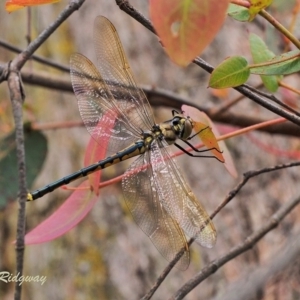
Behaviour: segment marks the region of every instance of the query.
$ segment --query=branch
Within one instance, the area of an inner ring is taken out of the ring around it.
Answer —
[[[272,103],[270,103],[261,97],[257,94],[250,90],[250,88],[246,85],[241,85],[241,86],[234,88],[248,98],[253,101],[271,111],[278,115],[283,117],[297,125],[300,126],[300,117],[297,116],[291,113],[281,109]],[[147,19],[140,13],[134,8],[125,0],[116,0],[117,5],[125,12],[133,18],[139,22],[152,32],[155,33],[154,27],[152,26],[151,22]],[[199,57],[198,57],[193,60],[193,63],[199,66],[203,69],[210,73],[215,69],[212,66]]]
[[[239,182],[235,188],[228,193],[228,195],[212,214],[213,215],[210,216],[212,220],[218,212],[219,213],[222,208],[223,208],[235,197],[251,178],[255,177],[262,174],[280,170],[288,168],[300,166],[300,162],[296,161],[291,163],[278,165],[266,168],[264,168],[257,170],[249,171],[243,174],[243,179]]]
[[[295,261],[299,258],[300,252],[300,232],[290,237],[289,238],[284,247],[281,248],[276,254],[271,256],[271,258],[268,263],[263,266],[255,268],[255,270],[247,270],[246,274],[243,278],[232,284],[229,288],[227,287],[225,292],[223,291],[221,296],[217,296],[214,300],[237,300],[241,299],[245,300],[249,299],[253,299],[253,295],[257,294],[257,292],[263,288],[270,279],[276,277],[280,273],[284,271],[288,267],[294,265]]]
[[[299,161],[288,164],[284,164],[258,170],[250,171],[244,174],[244,178],[236,187],[236,188],[229,192],[227,197],[223,201],[210,216],[211,219],[213,219],[219,211],[227,205],[239,192],[247,182],[250,178],[266,173],[287,168],[293,167],[300,166],[300,162]],[[155,292],[178,261],[184,252],[182,251],[177,254],[177,255],[168,265],[157,279],[155,283],[146,295],[141,299],[146,300],[150,299]],[[207,266],[214,267],[213,262]],[[194,240],[189,240],[189,246],[193,241]],[[247,242],[250,237],[245,241]],[[206,277],[202,279],[203,281]],[[249,249],[243,250],[245,251]],[[206,276],[210,275],[212,274],[209,274]]]
[[[15,64],[17,69],[20,70],[24,65],[27,61],[33,54],[48,38],[74,11],[78,10],[85,1],[86,0],[72,0],[69,4],[61,13],[56,20],[45,29],[34,41],[29,44],[27,48],[23,51],[13,60],[13,64]]]
[[[259,118],[247,115],[239,114],[228,112],[220,114],[215,114],[213,110],[207,108],[196,104],[197,103],[191,103],[187,100],[170,91],[159,88],[155,88],[143,85],[141,86],[152,106],[162,106],[171,107],[180,110],[183,104],[191,105],[200,110],[205,112],[213,121],[243,128],[251,126],[267,121],[266,119]],[[29,71],[23,70],[21,73],[23,82],[28,84],[41,86],[46,88],[69,92],[73,93],[72,85],[69,78],[64,78],[56,76],[50,76],[41,72],[37,72],[33,73]],[[289,122],[282,124],[274,125],[258,129],[261,131],[274,134],[283,134],[289,136],[293,136],[300,137],[300,131],[298,126]],[[0,65],[0,73],[6,69]]]
[[[283,117],[297,125],[300,126],[300,117],[294,114],[284,110],[278,107],[271,102],[267,101],[263,98],[259,96],[260,92],[246,84],[243,84],[243,85],[233,88],[251,100],[271,111],[278,115]],[[197,58],[195,58],[193,62],[199,66],[203,69],[210,73],[215,69],[208,63],[198,56]]]
[[[227,254],[220,258],[212,261],[205,267],[195,276],[180,288],[174,296],[169,299],[174,300],[179,300],[184,298],[187,294],[204,280],[215,272],[226,263],[250,249],[263,237],[271,230],[278,226],[282,219],[297,206],[300,202],[300,197],[299,197],[290,201],[284,205],[274,214],[272,216],[269,222],[268,222],[258,230],[256,231],[237,246],[232,248]],[[243,297],[238,299],[244,299]]]
[[[70,73],[69,67],[65,66],[54,61],[37,55],[33,55],[32,54],[31,59],[35,61],[43,64],[54,68],[61,71]],[[8,43],[7,42],[0,39],[0,46],[13,52],[17,53],[21,53],[23,50]]]
[[[25,97],[22,85],[20,70],[34,52],[50,35],[72,12],[80,7],[85,0],[73,0],[60,15],[57,20],[47,29],[43,31],[39,37],[28,46],[26,50],[22,52],[10,63],[4,66],[5,69],[0,70],[0,82],[7,79],[10,95],[15,125],[16,137],[16,145],[18,169],[19,174],[18,178],[19,198],[19,208],[17,226],[16,251],[16,274],[21,277],[23,273],[24,247],[25,223],[25,215],[27,194],[26,179],[25,157],[23,123],[22,107]],[[16,284],[15,287],[15,294],[14,296],[16,300],[21,299],[22,285]]]
[[[26,180],[25,157],[24,140],[23,127],[22,108],[24,96],[21,79],[19,71],[14,68],[10,68],[8,78],[8,84],[12,106],[15,125],[16,137],[16,146],[18,169],[19,174],[18,178],[19,196],[19,206],[17,226],[16,254],[16,259],[17,265],[16,264],[17,273],[15,274],[20,274],[20,277],[23,273],[23,264],[24,246],[25,224],[25,206],[27,195]],[[16,284],[15,291],[15,299],[20,299],[21,295],[22,285]]]
[[[299,49],[300,49],[300,42],[296,36],[295,36],[280,23],[271,15],[265,10],[264,9],[260,11],[259,14],[264,18],[271,24],[280,32]]]
[[[132,6],[130,4],[127,0],[115,0],[117,5],[119,6],[119,8],[136,20],[140,23],[150,31],[155,34],[156,34],[155,30],[153,26],[150,21]]]

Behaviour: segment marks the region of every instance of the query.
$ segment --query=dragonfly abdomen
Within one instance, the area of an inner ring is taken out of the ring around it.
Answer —
[[[31,201],[35,200],[56,189],[62,186],[70,183],[82,177],[84,177],[94,172],[108,167],[138,155],[143,154],[147,150],[145,144],[144,140],[140,140],[119,152],[100,161],[94,164],[84,168],[76,172],[64,177],[63,178],[43,187],[43,188],[37,190],[27,195],[27,201]]]

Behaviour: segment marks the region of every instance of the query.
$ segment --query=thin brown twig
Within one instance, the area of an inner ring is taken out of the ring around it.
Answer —
[[[152,106],[162,106],[171,107],[180,110],[183,104],[191,105],[207,114],[213,121],[240,127],[247,127],[267,121],[267,120],[252,116],[228,112],[217,115],[211,114],[210,110],[202,106],[195,103],[191,103],[187,100],[170,91],[160,88],[154,88],[151,86],[140,85]],[[32,73],[25,70],[21,71],[23,83],[26,83],[46,87],[52,89],[70,92],[74,93],[69,78],[54,76],[49,76],[40,72],[36,72]],[[298,126],[287,121],[285,124],[280,125],[275,125],[258,129],[268,133],[300,137],[300,132]],[[0,66],[0,73],[7,68]]]
[[[264,92],[260,90],[258,90],[248,85],[247,87],[252,91],[268,99],[269,99],[275,103],[279,105],[283,108],[296,115],[300,117],[300,113],[294,109],[283,102],[274,95],[269,93]],[[280,83],[279,84],[280,86]]]
[[[287,164],[283,164],[271,167],[258,170],[249,171],[244,174],[244,177],[233,190],[228,193],[228,195],[209,217],[213,219],[220,211],[222,209],[234,198],[248,181],[250,178],[266,173],[283,169],[293,167],[300,166],[300,162],[299,161]],[[148,292],[141,300],[149,300],[167,276],[183,254],[183,250],[176,255],[176,256],[167,266],[162,272],[154,284]],[[189,244],[193,243],[189,240]],[[207,266],[209,266],[214,263],[212,263]],[[211,275],[212,273],[208,274]]]
[[[7,80],[10,94],[15,125],[17,158],[18,168],[19,206],[17,226],[16,251],[16,273],[20,278],[23,274],[24,252],[25,219],[26,202],[27,196],[26,177],[25,158],[24,139],[23,124],[22,107],[25,97],[21,79],[20,70],[30,57],[47,38],[51,35],[54,30],[58,28],[63,21],[73,12],[83,4],[84,0],[73,0],[60,15],[57,20],[50,25],[46,30],[23,51],[19,54],[16,57],[12,62],[6,65],[6,70],[1,70],[1,76],[0,80]],[[22,284],[15,284],[15,290],[14,299],[17,300],[21,299]]]
[[[52,60],[33,54],[31,57],[31,59],[35,61],[48,66],[64,72],[69,73],[70,71],[69,67],[62,64],[60,64]],[[1,39],[0,40],[0,47],[4,48],[11,51],[15,53],[21,53],[23,50],[19,48],[14,46],[7,42]]]
[[[281,207],[276,213],[272,215],[270,219],[266,224],[249,236],[242,242],[238,245],[234,247],[226,254],[218,259],[212,261],[197,274],[183,285],[170,300],[178,300],[182,299],[193,289],[201,283],[201,282],[214,273],[221,267],[228,262],[234,258],[249,250],[263,237],[269,232],[273,229],[277,227],[278,225],[288,213],[292,211],[300,202],[300,196],[296,198],[291,200],[287,203],[281,206]]]
[[[16,146],[18,169],[19,204],[18,215],[17,227],[16,254],[16,267],[17,271],[16,274],[20,274],[20,277],[23,273],[23,266],[24,246],[25,224],[25,204],[27,193],[26,180],[25,156],[23,126],[22,108],[24,97],[20,74],[17,69],[10,65],[9,73],[8,78],[8,84],[12,106],[13,113],[15,125],[16,139]],[[15,299],[17,300],[21,298],[22,285],[16,284],[15,287]]]
[[[243,84],[243,85],[233,88],[251,100],[270,111],[280,116],[285,118],[290,121],[300,126],[300,117],[294,114],[284,110],[275,105],[271,102],[267,101],[261,97],[259,96],[261,92],[246,84]],[[211,74],[214,69],[214,68],[200,57],[196,57],[193,62]]]
[[[287,111],[281,109],[272,103],[267,101],[261,97],[255,92],[249,89],[248,85],[245,84],[234,88],[239,92],[251,100],[280,116],[283,117],[299,126],[300,126],[300,117],[294,114]],[[139,12],[133,7],[129,4],[127,0],[115,0],[117,5],[125,12],[139,22],[148,29],[155,34],[155,30],[152,25],[150,21],[147,19]],[[198,57],[193,60],[193,63],[199,66],[203,69],[210,73],[215,69],[212,66],[199,57]]]
[[[249,171],[243,174],[243,178],[234,189],[230,191],[226,198],[223,201],[216,209],[212,214],[210,218],[214,218],[216,214],[218,214],[222,208],[224,208],[239,192],[248,181],[250,179],[256,176],[266,173],[280,170],[288,168],[300,166],[300,162],[298,160],[297,162],[293,162],[291,163],[278,165],[266,168],[261,168],[263,169],[257,170]]]
[[[60,14],[55,21],[51,24],[42,32],[40,34],[36,39],[29,44],[27,48],[23,51],[14,59],[14,63],[16,66],[18,70],[20,70],[31,56],[48,38],[74,11],[78,10],[85,1],[86,0],[72,0],[68,5]]]
[[[213,116],[217,116],[215,115],[221,114],[228,110],[233,106],[235,105],[242,100],[242,99],[246,97],[244,95],[240,95],[233,99],[231,99],[229,100],[216,107],[210,109],[210,114]],[[261,83],[254,88],[257,89],[258,89],[262,87],[264,85]]]
[[[291,91],[296,94],[300,95],[300,90],[291,86],[287,84],[281,80],[278,82],[280,86],[286,89]]]
[[[295,263],[299,257],[300,253],[300,232],[292,235],[288,239],[284,246],[279,249],[276,253],[272,254],[268,262],[260,266],[256,264],[255,268],[249,268],[245,273],[243,278],[239,278],[238,280],[226,287],[226,291],[222,291],[222,294],[217,296],[212,299],[217,300],[248,300],[260,290],[264,289],[265,285],[281,273],[285,271],[288,267],[295,266]]]
[[[228,195],[209,217],[212,219],[233,199],[251,178],[265,173],[271,172],[288,168],[300,166],[300,162],[297,161],[292,163],[279,165],[271,167],[258,170],[249,171],[244,174],[244,177],[238,185],[232,190],[228,194]],[[154,284],[148,292],[141,300],[150,300],[153,295],[158,288],[162,283],[166,277],[170,272],[182,255],[184,251],[180,251],[176,256],[173,261],[170,262],[157,279]],[[188,242],[191,243],[191,241]]]
[[[295,36],[286,28],[276,19],[265,10],[264,9],[259,12],[260,16],[261,16],[265,19],[271,24],[280,32],[299,49],[300,49],[300,42],[296,36]]]

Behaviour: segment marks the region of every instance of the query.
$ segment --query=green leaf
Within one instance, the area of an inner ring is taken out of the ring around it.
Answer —
[[[240,85],[246,82],[250,75],[250,73],[247,60],[245,58],[238,56],[234,56],[229,58],[224,61],[218,66],[215,69],[210,76],[209,87],[216,88],[216,89],[221,88],[235,87]]]
[[[16,149],[15,136],[15,132],[13,132],[0,141],[0,174],[1,172],[0,181],[0,209],[2,209],[11,201],[16,200],[18,191],[18,175]],[[47,139],[41,132],[37,131],[27,130],[25,133],[25,142],[27,181],[28,187],[31,187],[36,177],[39,173],[45,160],[47,152]]]
[[[230,4],[228,10],[227,9],[227,14],[234,19],[241,22],[247,22],[250,17],[249,11],[247,8],[234,4]]]
[[[258,36],[254,34],[250,34],[250,40],[249,38],[251,51],[254,63],[257,64],[270,60],[275,57],[275,54],[271,51],[268,48],[262,39]],[[268,76],[262,75],[260,76],[263,82],[265,87],[271,92],[276,92],[278,88],[278,82],[276,76]],[[250,70],[251,74],[252,72],[252,67]]]
[[[272,64],[258,67],[252,66],[251,69],[251,73],[255,74],[270,75],[286,75],[298,72],[300,71],[300,54],[299,50],[294,50],[289,52],[288,52],[278,56],[276,56],[270,60],[269,60],[265,63],[270,63]]]

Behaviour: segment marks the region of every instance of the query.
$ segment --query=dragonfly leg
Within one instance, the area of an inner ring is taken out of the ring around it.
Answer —
[[[199,153],[201,152],[205,152],[213,150],[215,150],[220,153],[223,153],[223,151],[221,151],[218,149],[214,147],[202,150],[200,150],[194,147],[192,144],[185,140],[182,140],[182,141],[192,148],[194,151]]]
[[[207,127],[203,128],[191,136],[187,138],[187,140],[191,140],[192,139],[197,135],[201,133],[203,131],[210,128],[208,125]]]
[[[174,145],[188,155],[192,157],[201,157],[210,158],[214,158],[223,163],[220,159],[213,155],[197,155],[189,152],[181,146],[179,144],[175,143],[174,144]],[[214,148],[207,149],[203,150],[199,150],[197,149],[192,145],[186,141],[183,141],[186,143],[194,150],[199,153],[200,152],[205,152],[216,149],[219,153],[220,151],[218,149]]]

